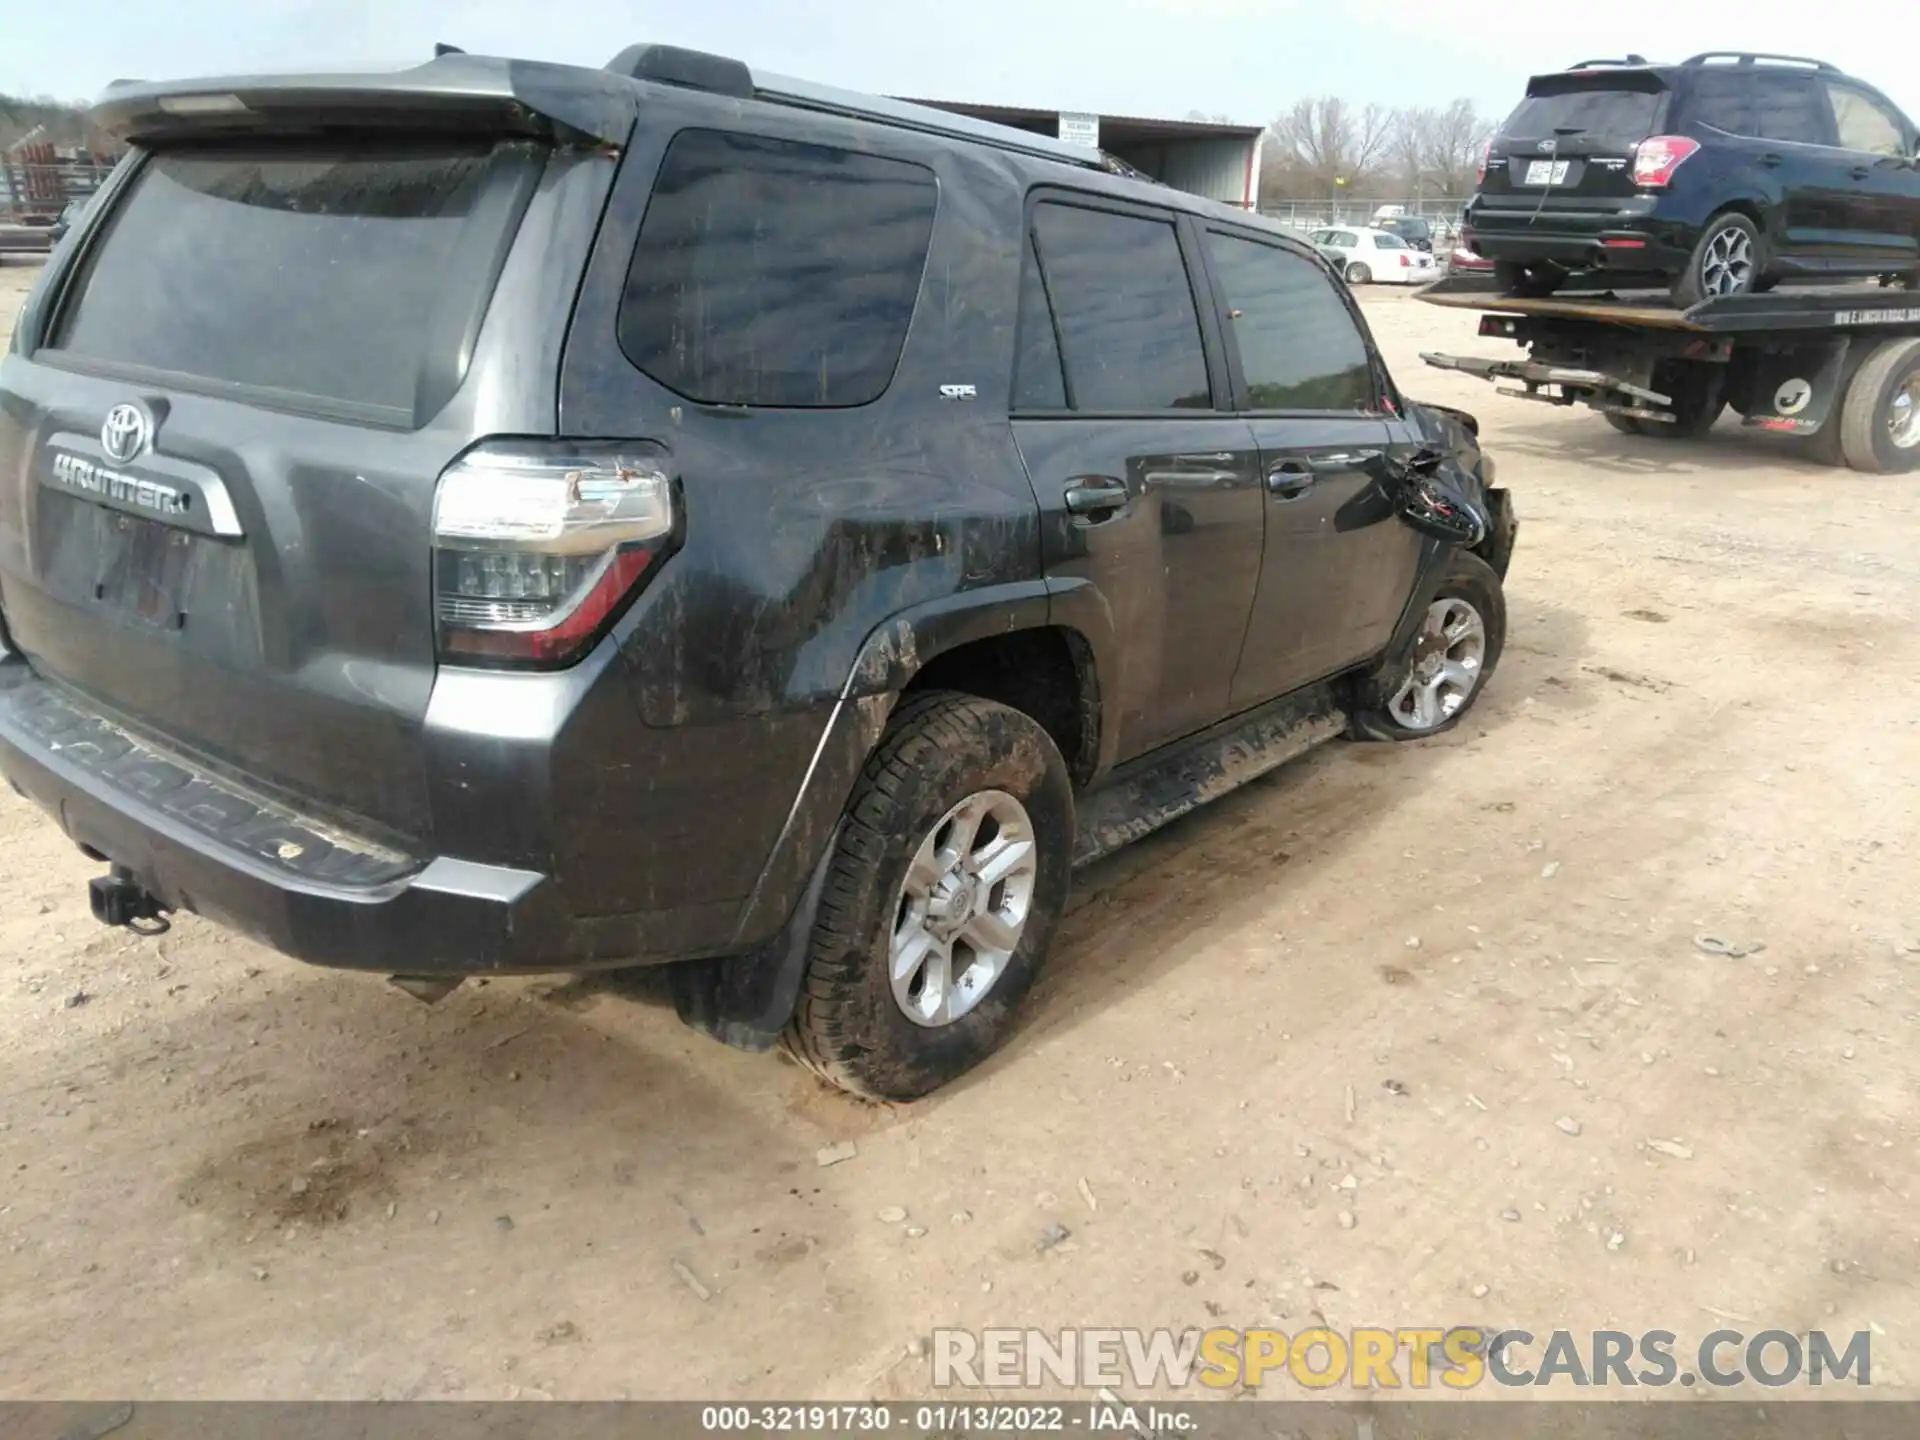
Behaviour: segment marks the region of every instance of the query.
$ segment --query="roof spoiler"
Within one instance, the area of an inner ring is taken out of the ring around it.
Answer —
[[[472,56],[444,47],[444,52],[422,65],[394,72],[250,76],[162,82],[114,82],[93,107],[93,118],[102,128],[128,142],[150,143],[210,136],[291,135],[378,130],[521,135],[624,146],[638,113],[639,91],[612,75],[567,66]]]

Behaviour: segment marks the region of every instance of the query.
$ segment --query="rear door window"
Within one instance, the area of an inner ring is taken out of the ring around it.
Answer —
[[[1046,201],[1034,209],[1033,233],[1056,318],[1072,407],[1078,410],[1127,413],[1212,408],[1209,380],[1194,293],[1173,221]]]
[[[1688,119],[1732,135],[1750,136],[1756,134],[1752,112],[1750,75],[1742,71],[1709,68],[1697,72],[1693,78],[1687,96]]]
[[[309,400],[412,416],[424,367],[433,362],[454,373],[467,329],[489,300],[506,238],[537,169],[536,146],[364,145],[351,146],[200,147],[155,153],[143,164],[117,205],[50,343],[54,350],[82,359]]]
[[[1655,131],[1666,97],[1665,90],[1593,83],[1568,77],[1555,77],[1535,82],[1531,92],[1501,127],[1504,137],[1534,140],[1552,138],[1561,130],[1574,132],[1567,138],[1583,137],[1625,141],[1642,140]]]
[[[731,132],[687,129],[673,139],[662,162],[631,261],[618,319],[619,343],[630,360],[658,383],[700,404],[831,409],[867,404],[884,392],[900,359],[929,251],[937,199],[934,173],[919,165],[882,156]]]
[[[1863,92],[1842,84],[1828,83],[1825,88],[1838,135],[1838,143],[1841,148],[1884,156],[1900,156],[1906,153],[1904,129],[1898,119],[1884,106]]]
[[[1405,250],[1410,247],[1397,235],[1383,232],[1372,236],[1375,248],[1383,250]]]
[[[1378,408],[1369,348],[1353,316],[1322,267],[1282,247],[1217,230],[1206,234],[1208,261],[1226,311],[1229,340],[1238,348],[1249,410],[1370,412]]]
[[[1810,75],[1763,75],[1756,78],[1752,95],[1754,133],[1762,138],[1795,144],[1822,145],[1831,143],[1829,132],[1830,117],[1823,109],[1824,102],[1819,85]]]

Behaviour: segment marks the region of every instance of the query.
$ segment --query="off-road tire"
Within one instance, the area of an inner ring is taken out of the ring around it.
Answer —
[[[1827,420],[1829,427],[1837,423],[1839,447],[1846,464],[1856,471],[1871,474],[1908,473],[1920,468],[1920,446],[1902,450],[1894,444],[1887,425],[1889,405],[1920,367],[1920,339],[1889,340],[1876,347],[1853,375],[1838,413]]]
[[[901,1101],[919,1098],[973,1068],[997,1049],[1012,1031],[1017,1006],[1038,975],[1068,896],[1075,818],[1069,770],[1050,736],[1033,718],[1001,704],[955,692],[928,691],[904,701],[858,778],[840,823],[814,926],[798,1006],[782,1041],[789,1054],[833,1085],[867,1098]],[[1039,870],[1030,915],[1012,958],[987,993],[960,1019],[933,1029],[909,1020],[894,997],[889,976],[890,944],[905,872],[914,849],[946,812],[969,795],[993,788],[1020,799],[1033,823]]]
[[[1486,629],[1486,646],[1478,680],[1464,704],[1439,726],[1422,730],[1407,729],[1393,715],[1389,705],[1405,677],[1404,671],[1377,677],[1361,687],[1355,710],[1350,719],[1349,736],[1358,740],[1397,741],[1427,739],[1453,728],[1479,703],[1503,653],[1507,619],[1502,581],[1489,565],[1476,554],[1457,550],[1430,602],[1456,596],[1467,600],[1479,612]]]
[[[1370,283],[1372,279],[1370,268],[1363,263],[1356,262],[1347,266],[1345,272],[1346,283],[1350,286],[1364,285]]]
[[[1523,298],[1547,298],[1557,292],[1569,277],[1568,273],[1550,264],[1525,264],[1517,262],[1500,261],[1494,265],[1496,284],[1503,293]]]
[[[1688,309],[1709,298],[1703,280],[1702,267],[1711,243],[1726,230],[1737,228],[1744,230],[1750,240],[1752,261],[1749,277],[1742,288],[1728,294],[1761,293],[1755,287],[1765,281],[1768,269],[1768,256],[1764,238],[1753,221],[1739,211],[1723,211],[1711,218],[1701,229],[1699,238],[1681,273],[1673,278],[1670,289],[1672,301],[1679,309]]]

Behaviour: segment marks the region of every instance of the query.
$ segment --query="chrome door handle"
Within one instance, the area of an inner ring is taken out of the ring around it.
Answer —
[[[1299,498],[1308,492],[1316,482],[1317,478],[1313,468],[1304,462],[1295,460],[1281,462],[1270,468],[1266,477],[1267,490],[1279,500],[1290,500]]]
[[[1124,483],[1111,477],[1101,476],[1078,477],[1064,492],[1064,504],[1069,513],[1079,516],[1102,515],[1121,508],[1127,503],[1129,497]]]

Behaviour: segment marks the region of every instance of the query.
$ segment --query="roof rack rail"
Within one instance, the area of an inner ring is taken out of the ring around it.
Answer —
[[[1570,70],[1577,70],[1615,66],[1643,66],[1649,63],[1645,57],[1636,53],[1630,53],[1622,58],[1596,58],[1583,60],[1569,67]]]
[[[625,48],[602,68],[631,79],[679,86],[849,118],[868,120],[918,132],[971,141],[1012,152],[1093,169],[1107,167],[1102,152],[1037,134],[925,106],[864,93],[842,90],[795,78],[755,73],[737,59],[667,45],[638,44]]]
[[[623,49],[603,69],[632,79],[707,91],[742,99],[754,99],[755,89],[752,71],[739,60],[680,47],[655,44],[636,44]]]
[[[1701,66],[1715,60],[1730,60],[1742,66],[1750,66],[1760,62],[1780,63],[1810,66],[1818,71],[1838,74],[1838,68],[1828,62],[1810,57],[1762,52],[1702,52],[1684,61],[1683,65],[1689,67]]]

